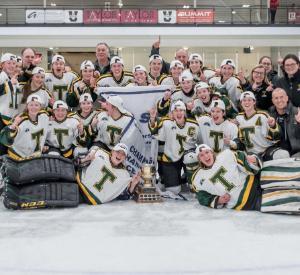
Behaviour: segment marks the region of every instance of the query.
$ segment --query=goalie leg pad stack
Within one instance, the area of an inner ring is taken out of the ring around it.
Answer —
[[[5,184],[4,193],[4,204],[6,208],[13,209],[21,209],[44,208],[67,207],[74,207],[78,206],[79,202],[79,194],[78,185],[74,183],[62,182],[49,182],[45,183],[37,183],[24,186],[18,186],[7,183]]]
[[[9,158],[5,158],[5,175],[9,182],[17,185],[21,185],[29,183],[37,182],[46,179],[50,181],[60,181],[75,182],[75,173],[74,166],[72,161],[59,156],[45,155],[39,158],[31,159],[20,161],[15,161]]]

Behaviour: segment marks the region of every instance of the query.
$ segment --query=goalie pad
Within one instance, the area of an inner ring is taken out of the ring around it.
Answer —
[[[294,214],[300,214],[300,188],[296,187],[297,188],[271,188],[263,191],[262,197],[261,212],[267,213],[271,213]]]
[[[75,173],[74,166],[72,161],[59,156],[47,155],[43,155],[39,158],[37,158],[19,161],[15,161],[8,157],[5,158],[4,168],[4,174],[8,181],[16,185],[21,185],[29,183],[37,182],[42,180],[53,181],[60,181],[75,182]]]
[[[294,158],[288,158],[286,159],[281,159],[269,161],[264,162],[263,167],[261,171],[260,182],[262,189],[275,188],[279,187],[284,188],[295,187],[300,188],[300,159]]]
[[[79,202],[79,194],[78,185],[74,183],[58,182],[50,182],[46,183],[42,183],[34,184],[23,186],[18,186],[6,183],[4,189],[4,204],[6,208],[11,209],[26,209],[45,208],[68,207],[74,207],[78,206]]]

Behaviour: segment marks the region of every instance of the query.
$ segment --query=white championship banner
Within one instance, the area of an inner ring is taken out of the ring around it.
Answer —
[[[157,141],[153,138],[151,136],[148,126],[149,115],[148,111],[152,108],[156,106],[157,101],[163,97],[165,90],[170,89],[170,86],[134,86],[130,87],[98,87],[96,93],[104,97],[112,94],[120,96],[123,100],[124,104],[124,108],[133,114],[135,119],[130,122],[125,129],[122,134],[121,142],[125,143],[128,146],[129,152],[127,159],[126,167],[131,174],[134,174],[141,166],[144,163],[154,164],[156,162],[157,148]]]

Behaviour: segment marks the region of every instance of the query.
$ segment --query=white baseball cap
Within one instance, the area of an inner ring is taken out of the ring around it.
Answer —
[[[182,110],[186,111],[186,107],[184,103],[180,100],[178,100],[172,104],[171,107],[171,112],[175,110],[176,109]]]
[[[136,65],[133,69],[133,73],[139,71],[143,71],[147,73],[147,71],[145,67],[141,65]]]
[[[41,103],[39,104],[43,104],[42,100],[40,96],[36,94],[33,94],[29,95],[26,102],[27,104],[32,101],[35,101]]]
[[[125,154],[126,157],[128,153],[128,147],[123,143],[119,143],[115,145],[112,150],[117,151],[123,151]]]
[[[79,103],[86,102],[84,101],[93,102],[93,100],[90,94],[89,93],[85,93],[80,96]]]
[[[203,62],[203,60],[200,54],[196,53],[191,53],[193,54],[190,54],[188,61],[196,60],[200,60],[198,61]]]
[[[186,80],[192,80],[194,79],[192,73],[191,74],[190,70],[184,70],[179,77],[179,81],[180,83]]]
[[[53,105],[53,110],[60,108],[63,108],[68,109],[68,105],[63,101],[61,100],[57,100]]]
[[[17,56],[13,54],[9,53],[4,53],[6,54],[3,54],[1,58],[1,62],[12,61],[17,61]]]
[[[85,60],[81,63],[80,70],[89,69],[95,70],[94,64],[89,60]]]
[[[109,95],[106,99],[106,101],[117,108],[118,108],[118,110],[122,113],[127,113],[127,112],[124,107],[123,104],[123,100],[120,96],[116,95]]]
[[[233,60],[231,59],[224,59],[222,62],[220,67],[223,67],[225,65],[229,65],[233,67],[234,68],[235,68],[235,64]]]
[[[110,61],[110,65],[114,64],[115,63],[122,64],[124,67],[124,64],[123,59],[118,56],[113,56],[115,57],[112,57]]]
[[[36,74],[40,74],[45,75],[45,70],[41,67],[35,67],[32,71],[32,75]]]
[[[16,59],[16,61],[19,62],[17,63],[22,62],[22,57],[21,56],[17,56]]]
[[[172,69],[174,67],[178,67],[184,69],[184,66],[181,61],[177,60],[172,60],[174,61],[171,61],[170,65],[170,69]]]
[[[242,93],[240,97],[240,101],[241,101],[246,98],[249,98],[247,97],[254,99],[252,100],[256,101],[255,94],[254,96],[253,92],[249,91],[246,91]]]
[[[163,60],[161,56],[157,54],[155,54],[151,56],[149,60],[149,65],[153,60],[157,60],[157,59],[161,61],[162,63]]]
[[[53,56],[52,60],[52,64],[57,61],[63,61],[64,64],[65,62],[65,58],[61,55],[56,54],[56,55]]]
[[[206,82],[200,81],[202,82],[199,82],[195,85],[194,90],[196,93],[198,89],[209,89],[210,87]]]
[[[226,110],[224,102],[221,100],[212,100],[210,107],[210,109],[217,107],[218,108],[222,109],[224,111]]]
[[[201,151],[205,149],[205,150],[209,150],[213,152],[213,149],[209,146],[206,144],[201,144],[197,146],[195,152],[197,156],[198,156]]]

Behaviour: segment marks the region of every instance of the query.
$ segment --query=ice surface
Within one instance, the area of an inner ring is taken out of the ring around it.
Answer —
[[[257,212],[241,212],[223,209],[215,210],[202,207],[194,199],[189,201],[166,200],[158,204],[138,204],[133,201],[119,201],[97,206],[82,205],[78,208],[70,209],[15,211],[6,210],[1,203],[0,209],[0,274],[34,274],[120,274],[279,274],[300,274],[300,216],[291,216],[264,214]]]

